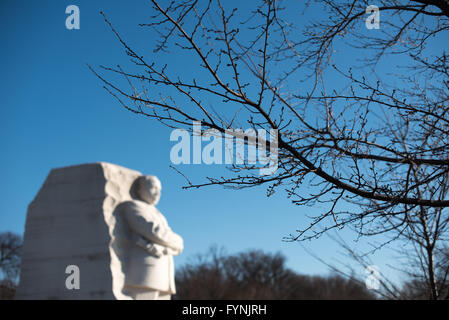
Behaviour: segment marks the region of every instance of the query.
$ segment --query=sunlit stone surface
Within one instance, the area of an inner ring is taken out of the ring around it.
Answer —
[[[114,210],[119,203],[133,199],[131,188],[134,182],[142,174],[136,171],[108,163],[93,163],[56,169],[51,171],[41,189],[28,208],[25,230],[20,283],[16,297],[18,299],[131,299],[122,292],[124,285],[124,249],[127,229],[123,222],[118,221]],[[80,271],[80,288],[69,290],[66,286],[67,273],[65,268],[70,265],[77,265]]]

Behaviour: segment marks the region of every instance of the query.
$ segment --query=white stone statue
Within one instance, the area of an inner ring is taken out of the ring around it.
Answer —
[[[122,217],[121,223],[126,223],[129,229],[125,236],[129,248],[124,256],[124,266],[123,270],[125,277],[123,294],[137,300],[168,299],[175,293],[174,268],[173,256],[181,253],[183,249],[183,239],[171,230],[165,218],[155,206],[159,201],[161,194],[161,184],[158,178],[154,176],[140,176],[134,184],[134,194],[138,199],[122,202],[117,206],[115,214]]]
[[[118,299],[169,299],[171,294],[175,294],[173,255],[179,254],[183,248],[182,238],[171,231],[165,219],[155,206],[160,197],[161,185],[156,177],[144,176],[139,172],[110,163],[99,162],[53,169],[28,208],[24,237],[20,281],[15,299],[97,299],[101,300]]]

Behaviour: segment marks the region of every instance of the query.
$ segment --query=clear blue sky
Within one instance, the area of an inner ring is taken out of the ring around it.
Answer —
[[[104,161],[134,169],[146,174],[158,175],[163,184],[163,193],[159,208],[175,231],[182,235],[185,241],[185,252],[175,260],[178,267],[194,254],[204,252],[213,244],[223,246],[231,253],[249,249],[262,249],[269,252],[281,251],[288,258],[288,266],[301,273],[314,274],[326,274],[327,268],[309,256],[298,243],[283,242],[282,238],[308,222],[304,215],[310,212],[311,208],[292,206],[282,191],[267,199],[264,187],[240,191],[227,190],[220,187],[212,187],[196,190],[181,190],[184,180],[170,168],[170,148],[175,144],[169,140],[171,130],[154,121],[135,115],[123,109],[102,87],[101,82],[86,68],[86,63],[96,66],[100,64],[113,65],[124,62],[127,57],[98,12],[103,9],[122,34],[133,43],[153,45],[157,35],[148,31],[142,32],[136,24],[148,21],[151,14],[148,1],[122,1],[100,0],[66,1],[39,1],[1,0],[0,5],[1,72],[0,85],[1,100],[0,117],[0,174],[2,178],[0,185],[0,231],[23,233],[27,208],[52,168],[91,162]],[[326,260],[338,258],[338,246],[324,236],[317,241],[303,244]],[[207,175],[219,175],[223,173],[223,167],[199,165],[181,168],[196,182]],[[65,7],[71,4],[79,5],[81,13],[81,29],[68,31],[65,27]],[[374,262],[382,268],[390,260],[387,255],[376,256]],[[173,61],[181,68],[189,66],[185,62]],[[353,237],[348,231],[342,234],[348,241]]]

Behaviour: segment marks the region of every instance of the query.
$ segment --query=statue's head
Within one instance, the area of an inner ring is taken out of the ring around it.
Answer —
[[[143,201],[147,203],[152,205],[156,205],[159,201],[161,194],[161,183],[159,179],[155,176],[146,175],[148,176],[142,176],[137,179],[137,188],[136,192],[138,197]]]

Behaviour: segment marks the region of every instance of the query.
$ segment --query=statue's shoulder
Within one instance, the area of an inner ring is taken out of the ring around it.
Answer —
[[[116,208],[116,210],[120,211],[125,212],[129,210],[137,210],[145,208],[147,205],[147,204],[141,201],[137,200],[129,200],[127,201],[121,202]]]
[[[154,206],[145,202],[138,200],[128,200],[121,202],[118,206],[117,204],[116,210],[121,211],[127,212],[131,211],[135,212],[136,211],[143,211],[148,212],[146,211],[152,212],[158,210]]]

